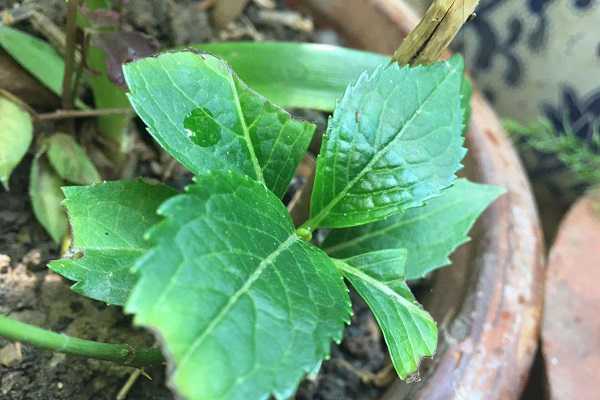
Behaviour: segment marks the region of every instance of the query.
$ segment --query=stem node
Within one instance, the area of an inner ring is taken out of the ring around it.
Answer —
[[[40,348],[64,353],[72,355],[92,358],[109,361],[128,366],[139,367],[164,363],[164,358],[158,348],[137,348],[128,344],[116,344],[104,343],[81,339],[53,332],[0,315],[0,336],[12,341],[27,343]]]

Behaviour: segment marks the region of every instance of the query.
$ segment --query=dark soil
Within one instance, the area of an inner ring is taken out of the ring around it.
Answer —
[[[69,283],[45,268],[47,261],[58,257],[57,248],[33,218],[27,192],[30,159],[25,160],[12,176],[10,193],[0,189],[0,312],[23,321],[78,337],[102,341],[150,345],[155,343],[148,333],[131,328],[131,320],[116,307],[108,307],[75,294],[68,289]],[[83,359],[39,350],[23,344],[20,356],[15,350],[15,359],[7,365],[0,364],[0,398],[8,400],[41,399],[97,400],[113,399],[134,370],[109,363]],[[377,399],[394,376],[383,339],[371,313],[359,297],[353,294],[354,316],[340,345],[333,345],[331,359],[325,362],[317,376],[308,378],[301,384],[296,399],[303,400]],[[259,37],[269,39],[310,41],[318,37],[318,32],[300,32],[272,22],[266,24],[258,18],[259,8],[253,4],[247,7],[244,18],[224,34],[211,26],[208,14],[198,10],[199,1],[129,0],[126,4],[126,27],[153,35],[165,47],[212,40],[225,36],[232,39],[255,39]],[[170,159],[145,137],[136,147],[139,163],[135,169],[140,176],[164,177]],[[165,388],[163,368],[148,371],[153,380],[139,377],[126,399],[173,399],[172,394]],[[65,0],[46,0],[38,2],[46,14],[60,26],[64,23]],[[181,188],[190,178],[182,169],[175,168],[168,182]],[[312,119],[322,127],[325,121],[324,114],[307,111],[296,111],[299,116]],[[0,339],[0,352],[14,350],[7,341]],[[0,0],[0,8],[10,6],[16,2]],[[18,26],[31,32],[31,28],[24,23]]]
[[[123,315],[119,308],[106,306],[101,303],[84,298],[69,290],[67,282],[45,268],[47,261],[57,257],[56,247],[33,218],[27,193],[29,160],[25,160],[12,176],[10,192],[0,191],[0,313],[22,321],[77,337],[101,341],[151,345],[155,342],[147,333],[132,328],[129,318]],[[0,365],[0,398],[8,400],[47,400],[51,399],[88,400],[113,399],[132,372],[131,368],[121,367],[114,364],[42,351],[23,344],[20,357],[17,351],[13,352],[15,359],[7,365]],[[162,371],[160,368],[149,372],[156,380],[150,381],[143,378],[130,394],[129,399],[170,399],[170,393],[160,384]],[[11,351],[7,341],[0,338],[0,349]]]

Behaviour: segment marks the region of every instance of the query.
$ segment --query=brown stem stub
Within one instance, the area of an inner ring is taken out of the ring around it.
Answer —
[[[57,120],[64,119],[82,118],[91,117],[96,117],[110,115],[127,114],[131,114],[132,110],[129,108],[100,108],[102,109],[84,110],[57,110],[53,112],[40,114],[35,115],[35,119],[39,121]]]
[[[404,40],[393,56],[393,60],[402,65],[411,65],[428,64],[438,60],[444,51],[456,35],[464,23],[470,18],[480,0],[435,0],[417,26]]]

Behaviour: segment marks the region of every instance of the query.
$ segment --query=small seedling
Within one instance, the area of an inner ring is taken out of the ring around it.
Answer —
[[[51,262],[50,268],[76,283],[71,288],[84,296],[124,308],[137,325],[147,327],[160,339],[161,351],[75,339],[0,316],[0,336],[45,348],[139,367],[168,361],[169,383],[178,396],[192,400],[289,398],[303,377],[316,372],[330,353],[331,342],[342,340],[344,326],[351,321],[350,284],[369,305],[383,333],[394,368],[402,380],[416,375],[422,358],[434,355],[437,345],[437,324],[415,299],[407,283],[450,263],[448,256],[465,241],[474,221],[503,190],[455,178],[466,152],[462,136],[469,117],[470,82],[464,77],[461,57],[414,68],[386,62],[356,79],[338,100],[318,154],[308,220],[295,227],[282,200],[299,163],[305,155],[315,132],[314,124],[299,121],[246,85],[223,60],[211,55],[179,50],[124,65],[129,101],[156,141],[196,177],[183,193],[159,183],[142,180],[108,182],[63,189],[73,237],[72,257]],[[42,141],[32,168],[32,200],[37,215],[57,241],[67,229],[65,219],[38,210],[57,210],[62,195],[57,188],[65,181],[80,184],[96,182],[100,176],[73,137],[58,133]],[[0,42],[53,91],[58,92],[63,81],[68,106],[85,106],[76,99],[77,78],[73,44],[78,1],[70,6],[69,68],[48,46],[35,50],[38,41],[7,28],[0,29]],[[0,147],[0,179],[4,183],[33,140],[31,122],[17,106],[0,98],[0,125],[22,133],[18,140],[0,129],[0,140],[10,146]],[[451,14],[447,4],[443,19],[424,18],[439,24],[432,30],[422,23],[415,31],[424,41],[406,40],[394,59],[408,62],[435,59],[462,23],[438,25]],[[89,80],[97,106],[122,106],[125,99],[106,78],[101,50],[92,46],[85,61],[103,73]],[[319,97],[318,93],[336,93],[329,88],[313,87],[288,103],[331,110],[333,97]],[[124,150],[127,114],[100,121],[100,131]],[[87,29],[93,23],[84,14],[78,24]],[[288,80],[301,88],[305,73]],[[93,0],[85,2],[91,11],[103,5]],[[48,60],[48,65],[33,62],[38,56]],[[432,32],[442,32],[437,40],[431,40]],[[30,46],[16,45],[15,37]],[[378,56],[360,56],[365,62]],[[285,88],[275,92],[286,98]]]
[[[455,178],[466,150],[462,147],[467,87],[460,56],[428,66],[410,67],[386,64],[362,76],[348,87],[329,122],[318,157],[309,220],[295,229],[281,199],[316,130],[313,124],[296,120],[245,85],[223,61],[211,55],[182,50],[140,60],[124,66],[131,104],[161,146],[196,176],[183,194],[161,184],[138,180],[64,188],[78,258],[54,261],[50,268],[77,282],[72,289],[86,296],[112,304],[123,305],[139,324],[157,333],[170,366],[170,384],[179,395],[189,399],[263,399],[272,394],[281,399],[292,395],[303,376],[316,370],[329,355],[330,341],[341,341],[344,325],[351,321],[351,306],[346,283],[350,283],[370,306],[382,330],[397,374],[403,379],[415,374],[422,358],[435,354],[438,328],[429,314],[417,303],[406,282],[449,263],[448,255],[468,238],[466,234],[480,213],[501,193],[500,189]],[[311,241],[312,233],[319,228],[332,229],[323,244]]]
[[[106,157],[122,163],[130,141],[126,130],[132,115],[126,110],[114,108],[129,105],[125,93],[108,80],[105,63],[106,53],[85,39],[78,47],[75,40],[85,35],[76,35],[76,21],[81,29],[85,29],[87,38],[99,36],[97,32],[88,32],[93,26],[92,22],[82,14],[78,14],[79,1],[69,1],[66,28],[65,59],[48,43],[27,33],[0,24],[0,46],[34,77],[51,91],[62,97],[63,110],[45,114],[39,114],[9,93],[0,90],[0,109],[7,112],[0,112],[0,181],[7,188],[11,172],[22,159],[29,148],[35,155],[30,172],[29,191],[32,207],[37,220],[57,244],[67,237],[68,222],[61,203],[64,198],[60,188],[66,184],[87,184],[99,181],[100,176],[86,151],[74,136],[55,131],[41,139],[40,130],[48,131],[48,125],[38,130],[38,139],[33,141],[33,123],[64,118],[69,122],[63,124],[64,131],[73,133],[69,117],[89,115],[98,117],[98,143],[104,144]],[[92,90],[95,105],[101,110],[91,110],[78,97],[78,84],[82,75]],[[85,0],[87,9],[91,11],[108,6],[105,1]],[[80,55],[85,61],[76,62],[76,47],[80,50]],[[70,110],[74,106],[81,110]]]
[[[463,146],[463,133],[469,114],[470,85],[464,76],[461,57],[425,66],[412,67],[386,63],[362,75],[346,89],[329,122],[318,157],[308,220],[296,228],[281,200],[314,135],[315,125],[297,120],[246,85],[223,60],[211,55],[179,50],[140,60],[123,67],[131,104],[157,142],[196,177],[183,194],[168,186],[143,180],[109,182],[63,189],[73,235],[73,257],[52,262],[49,268],[76,282],[73,289],[82,295],[114,305],[122,305],[138,325],[150,328],[161,340],[163,354],[169,364],[170,384],[177,394],[188,399],[241,399],[288,398],[305,375],[316,371],[329,356],[331,341],[339,342],[351,317],[348,283],[366,300],[381,328],[398,375],[405,380],[417,373],[422,358],[434,355],[437,344],[437,324],[416,301],[407,283],[443,266],[456,247],[468,240],[467,233],[477,218],[503,190],[455,178],[467,150]],[[84,341],[44,331],[1,317],[0,335],[47,348],[139,366],[162,360],[157,351]],[[48,158],[61,177],[77,183],[83,166],[74,166],[50,149]],[[327,228],[326,238],[320,241],[314,231]]]

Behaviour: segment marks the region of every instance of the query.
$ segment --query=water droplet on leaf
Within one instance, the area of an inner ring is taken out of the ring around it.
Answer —
[[[221,127],[217,122],[212,113],[207,109],[202,106],[191,111],[184,119],[184,127],[189,136],[194,143],[202,147],[208,147],[217,144],[221,138]]]

